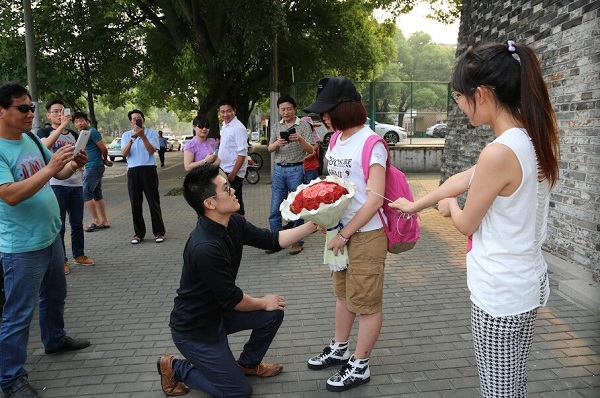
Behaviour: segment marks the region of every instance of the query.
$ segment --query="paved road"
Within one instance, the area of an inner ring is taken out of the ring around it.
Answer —
[[[372,382],[341,394],[325,391],[325,380],[333,370],[313,371],[307,369],[305,362],[311,354],[318,353],[332,336],[334,299],[330,287],[330,273],[322,263],[323,238],[315,234],[307,239],[305,251],[295,257],[284,251],[270,255],[253,248],[246,248],[238,282],[245,291],[258,296],[273,292],[283,294],[287,300],[286,317],[280,331],[266,357],[266,361],[281,361],[285,367],[282,375],[266,380],[253,379],[255,398],[369,397],[478,398],[478,384],[469,324],[469,294],[466,286],[464,256],[465,239],[452,228],[449,221],[431,210],[422,213],[422,239],[416,248],[403,255],[388,255],[384,299],[384,326],[371,360]],[[27,366],[32,384],[45,397],[163,397],[155,364],[157,358],[164,353],[177,353],[169,333],[168,320],[180,274],[182,251],[196,218],[181,196],[161,196],[161,202],[167,230],[166,241],[159,245],[148,239],[136,246],[129,244],[133,234],[123,163],[119,162],[103,183],[112,228],[86,234],[86,253],[97,262],[93,267],[72,266],[72,272],[67,277],[69,292],[66,305],[66,328],[70,335],[89,338],[94,345],[80,352],[49,356],[44,354],[37,324],[32,325]],[[551,274],[553,292],[548,306],[540,311],[530,363],[529,382],[530,398],[600,397],[600,314],[569,301],[556,292],[557,275]],[[260,226],[267,227],[270,186],[267,166],[258,185],[244,185],[247,219]],[[167,153],[167,167],[159,168],[162,195],[181,185],[184,174],[181,152]],[[415,196],[420,196],[437,186],[439,175],[409,175]],[[247,333],[231,336],[232,351],[239,353]],[[206,397],[203,393],[192,391],[188,397]],[[356,332],[354,328],[350,345],[355,344]],[[145,208],[147,223],[151,219]]]

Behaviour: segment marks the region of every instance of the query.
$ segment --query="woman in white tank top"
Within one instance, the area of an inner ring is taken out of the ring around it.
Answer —
[[[487,44],[470,49],[459,59],[454,72],[452,98],[475,126],[488,124],[497,138],[483,149],[475,166],[451,177],[435,190],[413,203],[401,197],[392,206],[406,212],[416,212],[437,203],[440,214],[451,219],[458,231],[468,236],[467,281],[471,293],[473,338],[483,397],[527,397],[527,359],[532,345],[534,325],[538,307],[545,305],[549,295],[547,267],[542,256],[541,246],[545,238],[550,190],[558,176],[558,131],[554,113],[537,58],[533,50],[526,45],[509,40],[506,44]],[[455,196],[468,192],[464,208],[460,208]]]

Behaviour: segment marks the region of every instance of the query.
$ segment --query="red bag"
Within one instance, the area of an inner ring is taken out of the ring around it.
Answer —
[[[396,254],[412,249],[420,237],[420,229],[418,223],[418,214],[403,213],[390,207],[385,201],[384,204],[378,213],[384,226],[384,230],[388,239],[388,252]],[[386,180],[384,196],[392,200],[403,197],[413,201],[413,197],[408,182],[404,173],[399,170],[390,163],[390,154],[388,146],[384,139],[375,135],[371,135],[366,141],[363,148],[362,157],[363,170],[365,181],[368,180],[369,167],[368,167],[374,145],[378,142],[383,142],[388,153],[386,164]],[[329,145],[331,151],[341,132],[337,132],[332,135]]]

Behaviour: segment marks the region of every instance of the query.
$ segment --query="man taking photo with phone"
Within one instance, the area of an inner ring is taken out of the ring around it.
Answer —
[[[279,208],[284,199],[299,186],[303,183],[304,175],[303,161],[307,153],[312,155],[314,142],[310,125],[296,116],[297,103],[294,98],[288,95],[282,95],[277,102],[279,113],[282,118],[278,123],[274,123],[268,148],[269,152],[274,152],[274,158],[275,166],[272,178],[272,191],[269,223],[271,231],[275,232],[282,229],[282,217]],[[292,255],[300,253],[303,249],[304,242],[302,240],[291,246],[289,251]],[[303,224],[303,220],[299,219],[293,223],[294,228]],[[265,252],[270,254],[271,250]]]
[[[90,130],[90,137],[86,146],[86,151],[88,155],[88,161],[83,173],[83,196],[86,207],[92,217],[92,223],[85,228],[85,232],[91,232],[108,228],[110,227],[106,214],[105,204],[102,191],[102,180],[105,170],[105,166],[112,167],[113,163],[109,159],[107,147],[102,140],[102,136],[98,130],[91,126],[87,114],[81,111],[75,113],[73,117],[74,124],[79,131],[86,130]]]
[[[143,198],[146,197],[151,214],[152,228],[156,243],[164,242],[165,229],[160,204],[160,198],[158,188],[159,184],[156,161],[154,155],[160,146],[157,133],[153,130],[144,127],[145,119],[142,111],[135,109],[127,113],[133,129],[123,133],[121,155],[127,158],[127,167],[128,189],[132,211],[132,215],[135,234],[130,244],[138,244],[144,239],[146,232],[146,227],[143,215]]]
[[[71,234],[71,247],[74,263],[80,265],[91,266],[95,264],[93,260],[85,255],[83,220],[83,214],[84,210],[82,169],[78,168],[70,178],[62,180],[51,178],[50,183],[58,199],[62,227],[60,231],[64,250],[64,238],[66,227],[66,216],[68,212]],[[54,152],[66,145],[75,145],[79,136],[76,131],[66,128],[73,118],[62,100],[52,100],[46,106],[47,112],[46,116],[51,121],[52,127],[38,130],[37,134],[48,149]],[[70,269],[65,249],[64,273],[69,275]]]

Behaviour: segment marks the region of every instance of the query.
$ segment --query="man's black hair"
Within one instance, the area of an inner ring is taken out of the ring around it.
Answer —
[[[236,110],[235,102],[233,100],[229,99],[222,99],[218,102],[217,107],[218,108],[219,108],[224,105],[229,105],[234,110]]]
[[[31,100],[31,97],[29,93],[26,88],[18,83],[14,82],[0,82],[0,107],[7,108],[11,106],[14,98],[20,97],[24,95],[28,95]]]
[[[220,174],[220,168],[213,164],[205,164],[191,170],[185,177],[183,185],[183,195],[188,204],[195,210],[198,215],[204,215],[205,210],[204,205],[204,201],[210,197],[216,195],[216,185],[213,180]]]
[[[46,109],[49,110],[53,104],[59,104],[65,107],[64,101],[57,99],[49,101],[46,105]]]
[[[83,118],[87,121],[89,122],[89,121],[88,117],[86,113],[81,111],[74,112],[72,120],[75,120],[79,118]]]
[[[137,109],[134,109],[128,112],[128,118],[131,122],[131,117],[133,113],[137,113],[141,115],[142,118],[145,122],[145,117],[143,112]]]
[[[277,101],[277,107],[279,107],[282,103],[286,103],[287,102],[293,105],[294,108],[297,108],[297,103],[295,99],[291,96],[286,94],[279,97]]]

